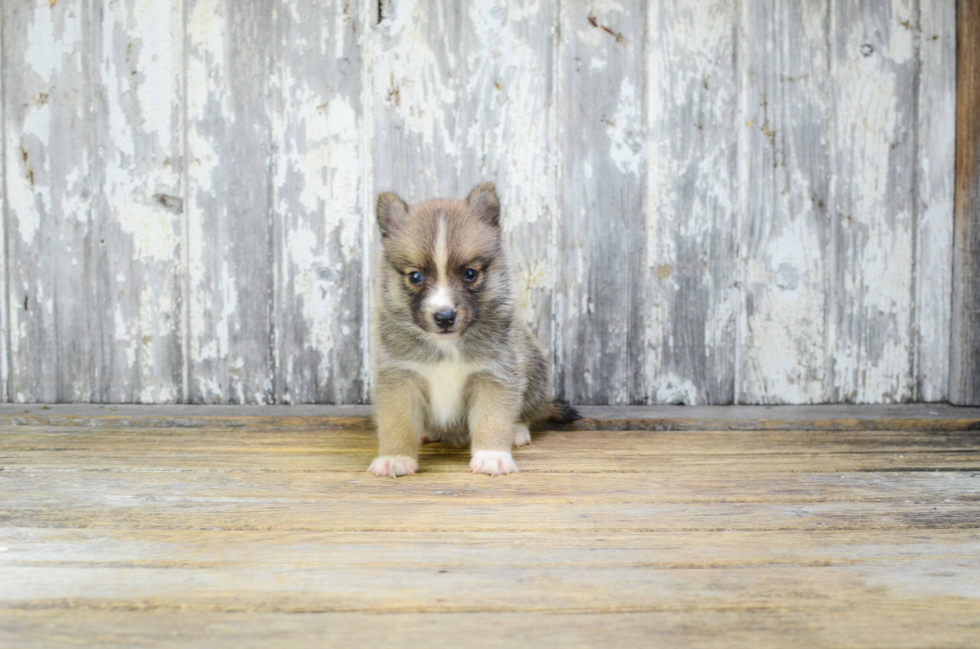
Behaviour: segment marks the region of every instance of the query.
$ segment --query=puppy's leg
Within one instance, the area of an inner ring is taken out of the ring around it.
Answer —
[[[515,440],[515,424],[520,406],[520,395],[513,394],[494,380],[480,378],[476,381],[471,397],[468,420],[472,438],[472,459],[469,466],[473,472],[493,475],[503,475],[519,471],[510,452]]]
[[[376,393],[376,404],[379,444],[379,455],[371,464],[368,471],[378,476],[388,476],[413,475],[418,469],[419,440],[422,420],[422,396],[417,386],[409,377],[403,376],[397,379],[380,380]]]
[[[531,444],[531,437],[529,429],[526,423],[518,423],[514,425],[514,439],[513,444],[515,447],[519,447]]]

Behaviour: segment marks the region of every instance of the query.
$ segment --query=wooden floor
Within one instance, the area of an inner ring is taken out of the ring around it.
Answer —
[[[438,445],[424,446],[419,475],[395,480],[365,474],[376,446],[363,410],[65,408],[0,407],[0,647],[129,646],[648,647],[774,647],[779,646],[980,647],[980,411],[924,406],[886,409],[589,409],[590,419],[573,430],[538,432],[531,446],[514,452],[521,474],[494,478],[467,473],[467,452]]]

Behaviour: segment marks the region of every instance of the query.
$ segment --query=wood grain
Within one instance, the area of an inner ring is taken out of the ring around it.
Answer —
[[[9,393],[15,401],[107,401],[103,360],[105,356],[101,326],[104,316],[111,314],[112,296],[105,295],[105,281],[116,281],[105,270],[104,221],[98,217],[101,198],[91,80],[97,69],[95,26],[89,2],[67,1],[54,6],[44,3],[3,3],[5,155],[7,283],[10,289],[7,336],[10,353]]]
[[[953,304],[949,398],[952,403],[964,405],[980,405],[980,295],[980,122],[976,108],[980,101],[980,47],[975,36],[980,26],[980,7],[976,3],[960,1],[957,5],[956,126],[956,178],[952,296]]]
[[[913,397],[912,299],[915,216],[914,192],[915,151],[915,77],[917,62],[916,16],[913,2],[878,3],[856,0],[832,4],[829,18],[834,28],[830,41],[831,66],[834,70],[834,139],[832,215],[834,248],[832,274],[834,293],[831,302],[832,400],[862,403],[907,401]]]
[[[276,42],[273,2],[235,2],[228,0],[188,0],[186,7],[186,154],[188,159],[186,221],[186,334],[188,383],[184,400],[205,403],[272,403],[275,399],[274,309],[275,259],[272,146],[274,97],[269,86],[273,73],[270,55]]]
[[[94,310],[99,316],[103,379],[98,400],[113,402],[170,403],[183,399],[183,348],[180,332],[182,294],[181,261],[181,221],[183,213],[182,82],[182,15],[179,3],[165,2],[148,4],[130,0],[123,2],[95,2],[92,7],[97,69],[91,82],[96,131],[93,143],[98,153],[93,174],[100,186],[99,209],[91,217],[100,228],[99,261],[94,279],[99,289],[101,303]]]
[[[646,184],[646,258],[636,276],[633,300],[643,305],[643,329],[632,334],[644,342],[631,403],[731,404],[735,392],[736,334],[739,294],[737,286],[737,148],[738,76],[734,25],[739,19],[731,2],[692,3],[657,2],[649,4],[646,58],[648,166]]]
[[[950,329],[951,308],[953,239],[951,215],[953,211],[955,177],[956,79],[956,3],[939,0],[919,0],[919,69],[917,81],[918,94],[916,135],[918,150],[915,178],[916,213],[915,302],[915,399],[923,401],[940,401],[947,398],[950,362],[950,348],[944,333]]]
[[[929,430],[816,432],[765,430],[678,432],[543,431],[515,454],[523,473],[493,479],[468,473],[465,452],[434,445],[423,446],[420,475],[392,481],[364,474],[375,444],[371,431],[257,425],[247,417],[221,416],[211,428],[15,425],[0,423],[0,642],[14,646],[48,646],[66,641],[115,646],[265,645],[331,642],[345,646],[382,639],[413,645],[430,636],[438,646],[474,645],[589,646],[657,641],[670,646],[871,646],[971,646],[980,620],[980,526],[980,439],[976,431]],[[494,633],[473,637],[473,625],[491,625]]]
[[[614,3],[572,3],[561,6],[558,77],[561,166],[558,248],[561,252],[561,275],[555,290],[557,327],[555,381],[558,393],[575,403],[604,405],[643,402],[646,396],[642,359],[646,358],[644,335],[646,303],[636,298],[635,284],[648,273],[645,251],[645,184],[647,161],[645,75],[646,21],[642,19],[644,3],[635,0]]]
[[[742,210],[740,228],[742,300],[739,326],[737,403],[821,403],[829,400],[832,382],[828,374],[828,318],[833,296],[827,272],[831,248],[831,154],[826,145],[831,133],[831,105],[827,97],[833,82],[829,68],[828,38],[831,30],[826,3],[802,3],[777,1],[743,3],[741,20],[746,35],[739,40],[742,80],[739,143],[744,163],[740,168]]]
[[[363,185],[367,184],[360,132],[368,127],[362,108],[363,67],[359,39],[365,30],[361,2],[292,0],[272,14],[272,27],[275,31],[275,75],[270,81],[275,175],[272,206],[276,267],[274,336],[276,369],[274,403],[356,403],[365,399],[367,387],[365,355],[361,343],[367,297],[362,289],[363,218],[373,205],[365,203]]]
[[[2,276],[0,280],[0,402],[6,402],[10,401],[9,384],[9,322],[8,307],[9,293],[7,263],[7,215],[6,178],[3,171],[6,167],[6,154],[7,140],[5,130],[3,92],[4,77],[3,66],[4,20],[0,25],[0,212],[0,216],[3,220],[3,227],[0,227],[0,272]]]

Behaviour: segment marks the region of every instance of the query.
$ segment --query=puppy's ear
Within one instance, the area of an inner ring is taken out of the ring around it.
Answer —
[[[381,233],[383,238],[390,236],[402,225],[407,217],[409,208],[407,204],[394,193],[386,192],[379,195],[377,209],[377,219]]]
[[[500,206],[496,193],[494,184],[490,182],[486,182],[479,185],[472,190],[467,199],[468,206],[482,219],[493,227],[499,227]]]

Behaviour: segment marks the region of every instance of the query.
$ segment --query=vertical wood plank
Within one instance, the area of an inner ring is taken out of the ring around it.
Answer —
[[[950,356],[949,352],[952,272],[952,223],[955,167],[956,81],[956,8],[954,3],[943,0],[919,0],[919,57],[917,109],[917,162],[915,185],[917,219],[915,235],[916,246],[915,267],[915,399],[923,401],[941,401],[947,398]]]
[[[103,401],[101,314],[98,310],[102,238],[94,196],[98,195],[95,131],[89,82],[95,57],[90,5],[80,0],[56,2],[2,2],[4,41],[4,102],[5,172],[7,196],[7,236],[11,367],[10,392],[13,400],[21,402]]]
[[[740,176],[742,212],[740,228],[742,300],[740,323],[738,403],[817,403],[828,398],[826,318],[831,297],[828,277],[832,170],[828,145],[830,138],[830,93],[827,2],[799,3],[788,0],[770,0],[742,3],[740,54],[741,79]]]
[[[8,219],[7,215],[6,182],[4,170],[6,166],[6,146],[4,114],[4,108],[2,100],[0,100],[0,198],[0,218],[2,222],[0,229],[0,283],[0,401],[4,402],[9,401],[9,349],[10,333],[8,313],[8,283],[9,271],[7,265],[6,243]],[[4,22],[0,22],[0,99],[4,96],[3,89],[4,65],[3,67]],[[3,17],[0,12],[0,21]]]
[[[951,402],[960,405],[980,405],[980,118],[977,108],[980,103],[980,42],[977,37],[980,27],[980,4],[962,0],[957,3],[956,127],[956,168],[951,349],[949,397]]]
[[[843,0],[832,4],[832,68],[834,72],[834,232],[835,243],[833,313],[834,370],[832,400],[850,402],[896,402],[910,399],[914,392],[912,334],[914,232],[915,128],[917,47],[915,7],[911,1],[895,0],[886,3],[863,0]]]
[[[646,269],[644,207],[646,175],[646,137],[644,51],[646,39],[645,3],[638,0],[615,2],[587,2],[562,4],[560,23],[558,142],[562,152],[558,248],[562,254],[556,297],[559,338],[556,343],[561,364],[555,376],[559,391],[574,403],[621,404],[646,399],[644,365],[636,360],[645,358],[644,332],[648,305],[636,298],[637,276],[650,272]]]
[[[686,404],[731,403],[734,394],[736,327],[738,304],[736,249],[737,176],[736,171],[738,84],[735,35],[738,17],[731,2],[710,0],[691,3],[666,1],[652,2],[648,10],[647,67],[649,165],[647,188],[646,262],[637,274],[637,302],[645,312],[646,360],[637,387],[646,381],[646,394],[631,394],[631,401]]]
[[[273,336],[275,265],[273,227],[272,108],[270,96],[271,57],[275,43],[275,3],[222,0],[186,0],[187,125],[187,291],[189,399],[198,403],[269,403],[275,399]]]
[[[396,0],[383,4],[384,19],[377,28],[373,79],[375,128],[374,151],[376,192],[393,191],[410,203],[432,198],[460,196],[469,180],[460,178],[458,128],[460,120],[457,108],[465,99],[461,93],[462,64],[460,58],[462,7],[452,0]]]
[[[278,261],[276,339],[278,359],[276,401],[291,403],[358,403],[363,398],[365,379],[361,341],[362,316],[366,303],[362,287],[362,212],[374,208],[362,202],[361,129],[371,127],[364,122],[361,100],[363,71],[359,40],[368,27],[361,22],[361,3],[349,1],[290,0],[276,12],[276,76],[272,84],[278,99],[274,116],[276,164],[274,213],[278,230],[276,252]]]
[[[519,307],[547,350],[552,336],[552,289],[555,279],[553,224],[556,211],[553,103],[553,51],[557,4],[552,0],[464,4],[447,1],[400,1],[385,4],[385,18],[378,29],[374,65],[376,190],[393,190],[411,202],[439,196],[462,196],[484,179],[495,182],[502,202],[502,227],[514,268]]]
[[[181,281],[180,221],[183,215],[181,118],[182,108],[182,9],[179,0],[148,3],[131,0],[114,1],[98,0],[93,3],[94,32],[97,67],[92,77],[97,150],[95,173],[100,186],[94,218],[99,222],[100,240],[92,252],[100,257],[97,276],[99,303],[90,306],[99,314],[104,384],[98,400],[114,402],[170,403],[182,399],[182,343],[180,333]]]

